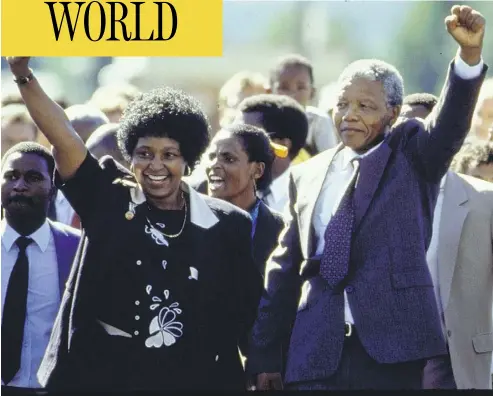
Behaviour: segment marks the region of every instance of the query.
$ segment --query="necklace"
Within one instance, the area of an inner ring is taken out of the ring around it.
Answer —
[[[185,212],[183,222],[181,228],[179,232],[175,234],[167,234],[155,227],[146,215],[147,225],[145,232],[151,234],[156,241],[161,240],[167,245],[169,245],[164,237],[171,238],[178,238],[182,233],[185,228],[188,210],[186,199],[184,198],[182,192],[182,196],[184,201],[184,208]],[[162,229],[166,226],[162,223],[155,223],[160,228]],[[149,211],[151,209],[148,207]]]

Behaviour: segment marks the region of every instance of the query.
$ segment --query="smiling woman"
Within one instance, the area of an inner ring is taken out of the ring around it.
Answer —
[[[10,60],[12,70],[18,78],[22,96],[33,118],[53,146],[56,165],[55,180],[81,219],[84,235],[62,302],[61,311],[38,375],[41,384],[51,390],[206,390],[245,389],[244,376],[238,352],[239,340],[244,340],[254,320],[262,286],[261,277],[254,264],[251,247],[251,218],[229,203],[197,194],[181,178],[197,160],[209,142],[209,123],[198,102],[182,91],[166,88],[153,90],[137,97],[125,110],[118,133],[119,146],[132,167],[130,172],[108,156],[99,162],[89,153],[60,108],[45,94],[34,77],[23,83],[22,76],[30,73],[25,58]]]
[[[241,124],[236,124],[225,127],[216,134],[205,154],[205,166],[209,183],[209,195],[230,202],[244,210],[249,212],[253,222],[252,232],[253,250],[254,259],[260,272],[264,273],[267,258],[277,245],[278,237],[284,225],[283,219],[281,215],[264,204],[257,196],[257,189],[265,189],[271,181],[271,170],[275,155],[270,138],[264,130],[251,125]]]

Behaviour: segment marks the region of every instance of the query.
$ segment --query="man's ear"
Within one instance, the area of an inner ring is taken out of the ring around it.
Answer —
[[[391,108],[391,112],[389,124],[390,126],[394,125],[400,114],[402,106],[398,105],[400,106],[394,106]]]

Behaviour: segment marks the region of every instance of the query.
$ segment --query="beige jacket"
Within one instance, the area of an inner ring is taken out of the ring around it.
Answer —
[[[445,330],[449,346],[454,376],[458,389],[491,389],[491,377],[490,373],[493,345],[493,328],[492,315],[493,291],[493,184],[471,177],[449,172],[445,186],[438,238],[438,278],[441,302],[444,310]]]

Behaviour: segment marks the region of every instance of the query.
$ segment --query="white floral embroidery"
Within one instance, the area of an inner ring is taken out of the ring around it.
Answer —
[[[163,246],[169,246],[169,244],[167,240],[162,233],[151,225],[146,225],[145,228],[145,233],[150,235],[157,245]]]
[[[179,321],[176,320],[177,316],[182,313],[178,302],[175,302],[170,305],[162,307],[157,315],[151,321],[149,328],[150,335],[146,340],[144,345],[148,348],[161,348],[163,345],[168,347],[176,343],[176,342],[183,334],[183,324]],[[158,296],[153,296],[152,299],[153,304],[150,305],[150,309],[153,311],[157,309],[163,301]],[[169,298],[169,290],[164,290],[163,293],[167,301]],[[149,284],[146,289],[147,294],[150,295],[152,287]]]

